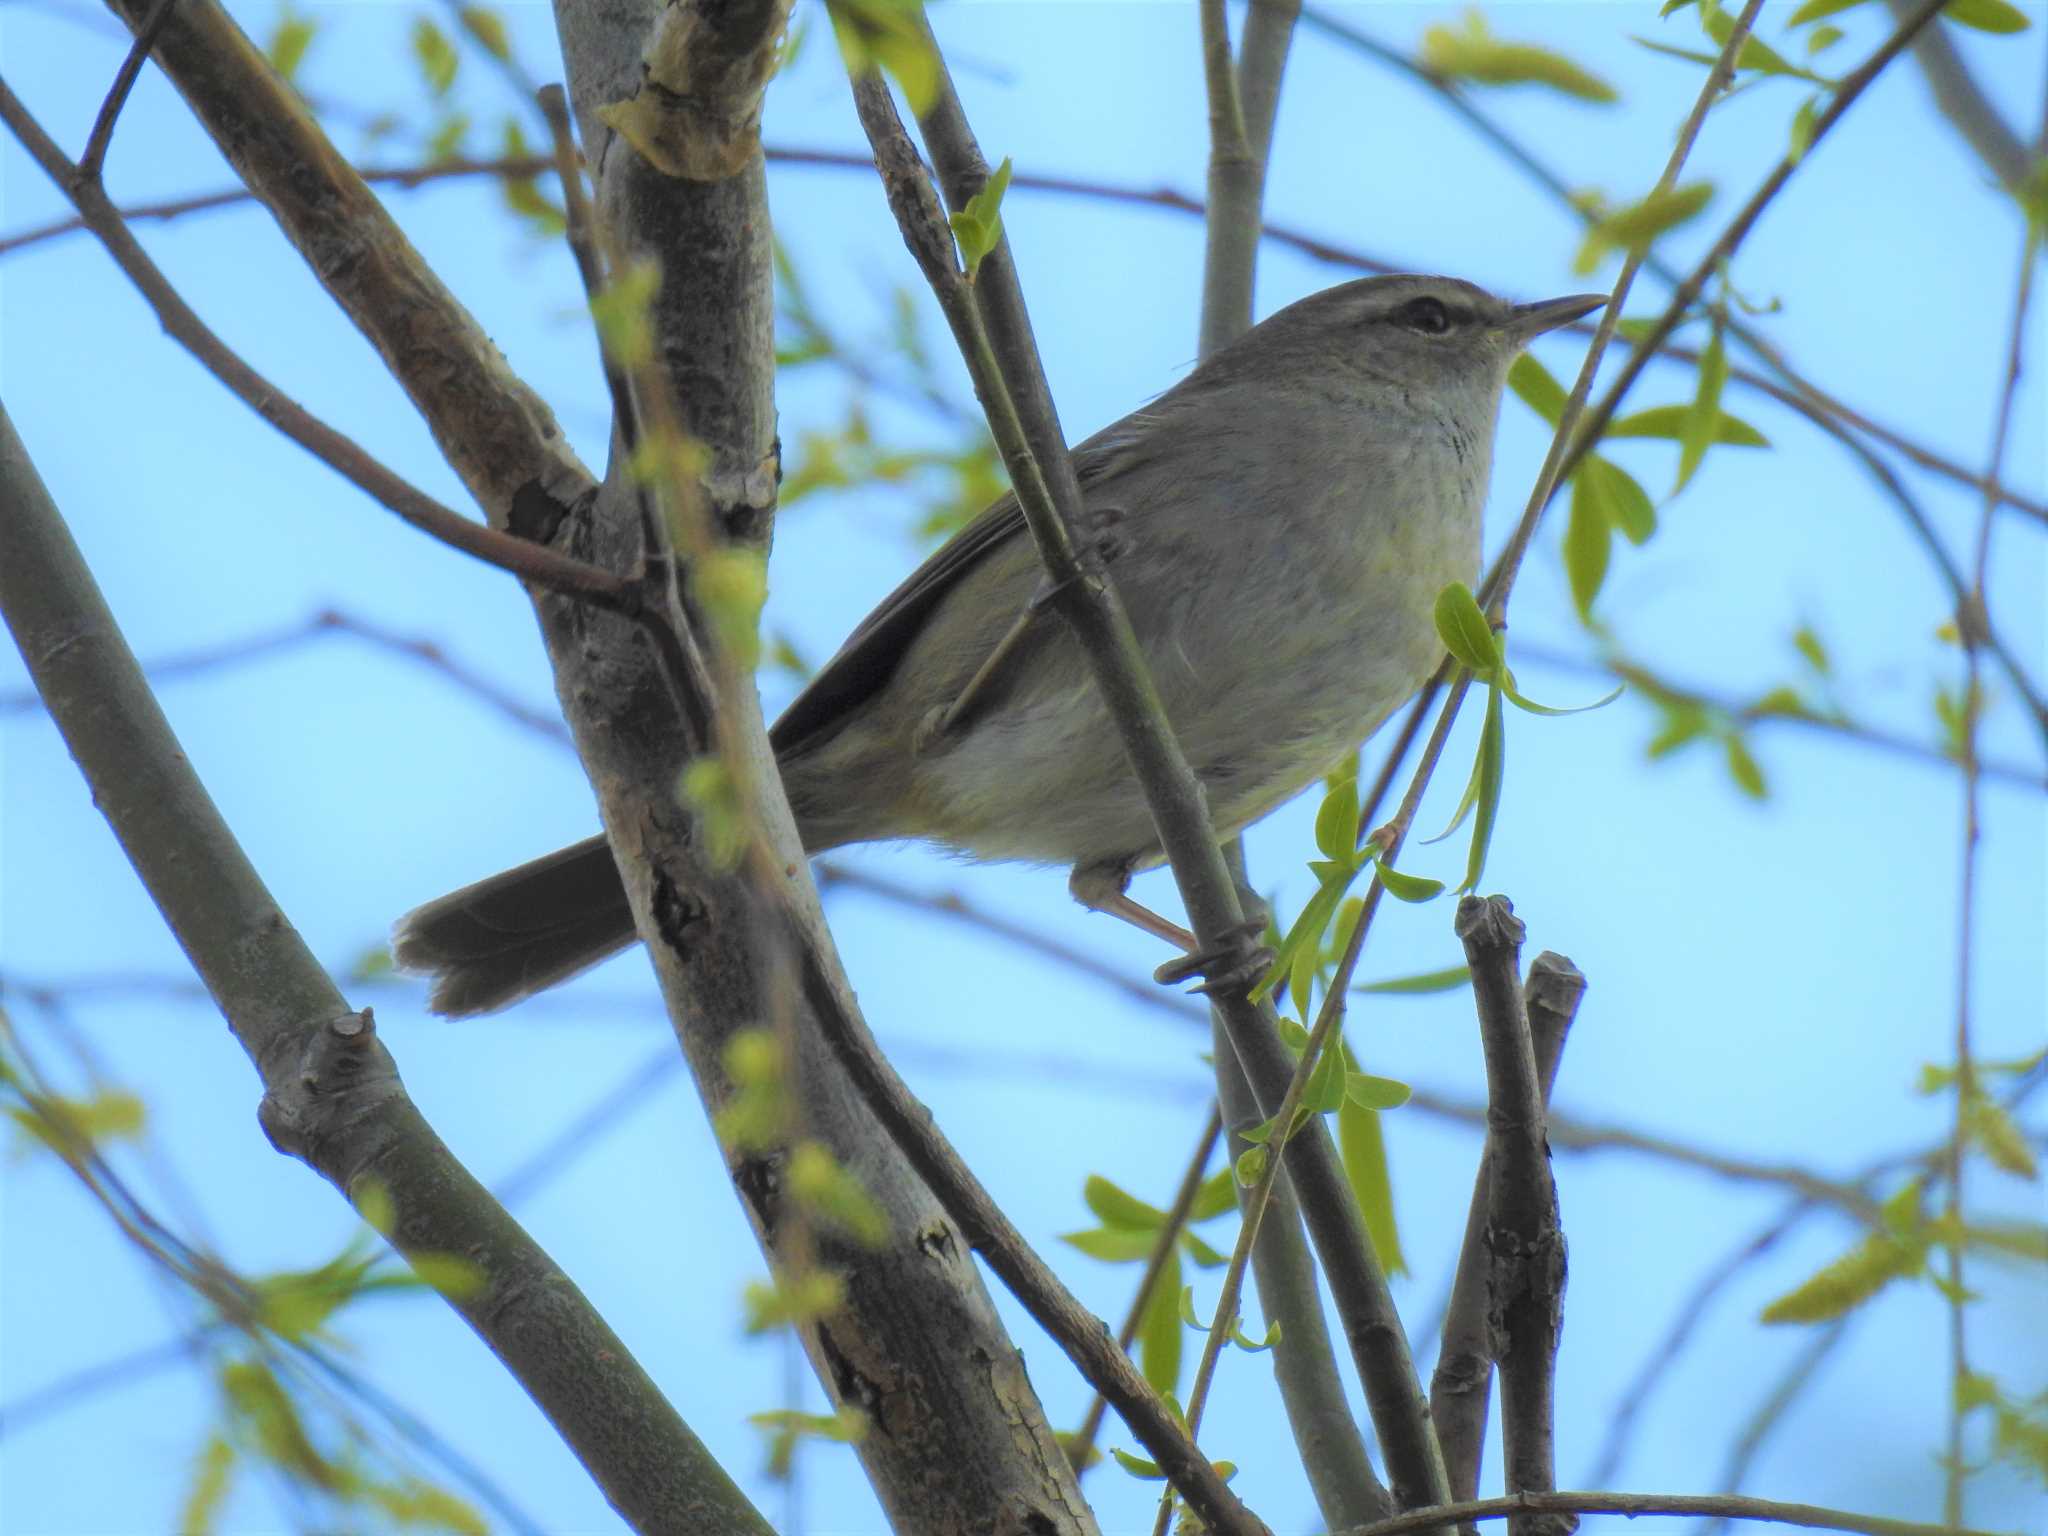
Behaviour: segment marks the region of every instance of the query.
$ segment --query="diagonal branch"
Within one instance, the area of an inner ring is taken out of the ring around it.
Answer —
[[[1082,522],[1083,502],[1039,361],[1006,241],[1001,239],[980,265],[970,301],[952,258],[951,239],[925,176],[879,81],[870,77],[855,90],[898,221],[962,346],[1053,587],[1053,604],[1076,636],[1145,797],[1200,945],[1220,953],[1242,929],[1244,915],[1206,812],[1203,791],[1171,733],[1127,617],[1106,576],[1082,556],[1072,529]],[[1393,1302],[1325,1129],[1319,1123],[1289,1144],[1289,1168],[1331,1283],[1387,1454],[1398,1497],[1409,1507],[1440,1501],[1445,1491],[1427,1409]],[[951,205],[962,208],[986,183],[987,170],[941,62],[935,103],[920,121]],[[1295,1072],[1286,1048],[1240,986],[1213,995],[1264,1109],[1277,1106]]]
[[[275,1146],[312,1166],[355,1203],[381,1190],[395,1217],[388,1236],[406,1256],[459,1254],[482,1273],[476,1294],[448,1299],[528,1391],[625,1519],[640,1530],[715,1529],[766,1533],[768,1528],[571,1281],[454,1158],[410,1102],[367,1010],[354,1012],[281,914],[181,751],[74,544],[5,416],[0,414],[0,609],[98,804],[266,1086],[258,1118]]]
[[[240,358],[188,306],[130,232],[97,183],[66,158],[5,83],[0,80],[0,118],[54,182],[72,199],[82,218],[149,303],[167,331],[253,411],[398,516],[443,543],[546,588],[629,612],[633,592],[622,578],[521,537],[477,523],[434,500],[373,458],[359,445],[315,417]]]
[[[243,182],[262,200],[322,285],[369,340],[412,400],[443,454],[496,527],[548,527],[592,488],[592,477],[571,452],[546,404],[513,373],[476,321],[432,271],[367,185],[323,133],[303,101],[215,0],[179,0],[166,17],[155,52],[156,60]],[[147,25],[155,0],[107,0],[110,7],[133,31]]]

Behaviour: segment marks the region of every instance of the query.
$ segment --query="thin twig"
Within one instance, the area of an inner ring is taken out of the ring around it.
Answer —
[[[552,135],[555,168],[563,194],[565,214],[564,236],[571,250],[588,303],[595,307],[606,287],[605,263],[598,249],[598,237],[566,93],[560,84],[551,84],[538,91],[537,100]],[[631,386],[611,347],[605,345],[599,335],[601,364],[613,411],[613,428],[623,449],[630,455],[640,436]]]
[[[1819,1366],[1846,1340],[1855,1312],[1839,1317],[1809,1338],[1786,1365],[1772,1389],[1760,1403],[1731,1446],[1720,1479],[1722,1492],[1738,1494],[1759,1452],[1804,1391],[1818,1379]],[[1718,1536],[1729,1529],[1730,1518],[1724,1515],[1703,1522],[1696,1536]]]
[[[1465,1521],[1502,1519],[1530,1513],[1581,1514],[1615,1514],[1627,1516],[1721,1516],[1804,1528],[1848,1532],[1860,1536],[1990,1536],[1994,1533],[1909,1521],[1820,1506],[1738,1496],[1564,1491],[1551,1493],[1527,1493],[1499,1498],[1460,1502],[1441,1509],[1413,1512],[1352,1530],[1343,1536],[1399,1536],[1424,1529],[1441,1518]]]
[[[1618,329],[1626,299],[1649,251],[1647,245],[1628,252],[1557,425],[1521,519],[1482,587],[1479,598],[1496,624],[1504,617],[1508,599],[1536,527],[1557,488],[1564,483],[1611,416],[1621,395],[1611,391],[1605,414],[1582,426],[1581,415],[1608,344]],[[1670,191],[1691,152],[1709,110],[1734,76],[1736,59],[1761,9],[1761,0],[1749,0],[1733,24],[1680,131],[1672,151],[1650,195],[1654,197]],[[1672,302],[1674,313],[1682,313],[1693,297],[1682,286]],[[1650,348],[1635,352],[1632,362],[1643,362]]]
[[[1947,1245],[1946,1279],[1951,1390],[1944,1464],[1944,1519],[1956,1525],[1963,1519],[1969,1465],[1965,1459],[1964,1432],[1970,1405],[1963,1225],[1965,1154],[1980,1090],[1974,1065],[1972,1021],[1972,969],[1975,956],[1975,915],[1980,841],[1980,771],[1977,756],[1983,650],[1989,637],[1985,590],[1996,509],[1988,497],[1978,523],[1969,590],[1955,618],[1966,658],[1960,734],[1963,781],[1960,882],[1954,1025],[1954,1109],[1948,1145],[1946,1211],[1956,1234]],[[1987,473],[1997,475],[2006,454],[2025,351],[2026,332],[2040,228],[2030,217],[2022,243],[2016,293]]]
[[[98,186],[80,181],[77,170],[4,82],[0,80],[0,118],[54,182],[70,197],[89,227],[155,311],[164,328],[235,395],[268,422],[392,512],[440,542],[542,587],[619,610],[631,603],[630,590],[622,578],[529,540],[480,524],[435,501],[375,460],[359,445],[311,415],[233,352],[189,307],[127,229]]]
[[[1490,1152],[1482,1152],[1441,1335],[1442,1340],[1431,1384],[1431,1404],[1455,1498],[1476,1498],[1496,1344],[1489,1318],[1486,1241],[1490,1196]],[[1546,1110],[1568,1032],[1585,989],[1585,978],[1569,960],[1546,950],[1533,961],[1522,994],[1533,1040],[1537,1078]]]
[[[1499,1320],[1500,1335],[1495,1354],[1499,1363],[1504,1474],[1507,1492],[1552,1491],[1555,1486],[1555,1356],[1561,1328],[1567,1254],[1544,1129],[1545,1097],[1519,974],[1519,952],[1525,928],[1505,897],[1466,896],[1458,905],[1455,926],[1470,966],[1488,1080],[1487,1144],[1483,1159],[1487,1188],[1485,1234],[1488,1315]],[[1511,1520],[1513,1536],[1565,1536],[1577,1522],[1538,1515]]]
[[[1351,26],[1316,6],[1305,6],[1301,17],[1306,24],[1405,76],[1435,93],[1444,105],[1548,193],[1564,209],[1588,224],[1598,216],[1580,202],[1574,184],[1547,164],[1481,107],[1470,93],[1407,54]],[[1780,383],[1740,367],[1731,368],[1729,376],[1807,415],[1823,409],[1934,472],[1982,489],[1980,479],[1958,462],[1935,453],[1894,430],[1861,415],[1799,374],[1761,332],[1731,315],[1726,331],[1778,372]],[[2010,495],[2002,487],[1996,492],[2004,503],[2048,524],[2048,503]],[[1645,268],[1668,286],[1680,281],[1678,273],[1653,252]],[[1665,346],[1661,355],[1698,362],[1692,349]],[[1940,29],[1926,29],[1920,36],[1931,37]]]
[[[1069,527],[1084,505],[1038,359],[1005,243],[983,258],[969,303],[932,190],[879,81],[871,77],[856,85],[856,97],[899,223],[961,344],[1054,587],[1057,610],[1073,628],[1146,798],[1196,934],[1204,945],[1220,950],[1244,919],[1210,822],[1201,786],[1178,749],[1146,672],[1142,651],[1105,575],[1081,563]],[[1441,1472],[1420,1389],[1391,1298],[1325,1129],[1318,1124],[1288,1149],[1295,1186],[1336,1296],[1397,1487],[1412,1505],[1440,1498]],[[1230,1027],[1231,1040],[1263,1105],[1277,1105],[1294,1070],[1285,1048],[1241,987],[1214,995]],[[939,91],[923,126],[940,176],[956,206],[980,190],[987,172],[941,64]]]
[[[155,7],[132,43],[118,70],[91,129],[77,168],[78,177],[96,185],[100,183],[103,166],[119,116],[176,0],[156,0]]]

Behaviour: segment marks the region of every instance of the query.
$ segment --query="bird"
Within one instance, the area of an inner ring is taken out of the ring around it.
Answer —
[[[1120,595],[1183,753],[1202,783],[1218,837],[1232,836],[1348,758],[1431,674],[1444,652],[1432,618],[1438,592],[1475,574],[1499,408],[1512,361],[1533,339],[1606,303],[1600,294],[1515,305],[1454,277],[1397,274],[1346,281],[1285,306],[1198,364],[1181,382],[1072,449],[1090,537]],[[948,539],[874,609],[772,724],[769,741],[807,855],[866,841],[922,840],[977,859],[1067,866],[1075,898],[1191,948],[1192,938],[1127,897],[1130,877],[1164,858],[1145,800],[1079,646],[1046,600],[1048,584],[1015,494],[1006,494]],[[394,927],[394,962],[433,979],[428,1006],[449,1017],[492,1012],[565,980],[634,941],[634,920],[608,844],[600,835],[460,889],[411,911]]]

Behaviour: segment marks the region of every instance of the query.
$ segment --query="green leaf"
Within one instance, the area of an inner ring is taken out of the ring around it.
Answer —
[[[1317,814],[1314,832],[1317,848],[1331,861],[1349,861],[1355,857],[1359,815],[1358,791],[1355,779],[1347,778],[1340,781],[1327,792]]]
[[[1334,1041],[1326,1044],[1317,1058],[1303,1092],[1302,1108],[1312,1114],[1331,1113],[1340,1107],[1346,1091],[1346,1076],[1341,1053]]]
[[[1059,1239],[1089,1256],[1106,1262],[1121,1263],[1140,1261],[1149,1257],[1158,1240],[1157,1234],[1125,1228],[1101,1228],[1062,1234]]]
[[[1183,1289],[1182,1270],[1178,1250],[1170,1250],[1148,1299],[1138,1336],[1140,1369],[1148,1382],[1164,1396],[1177,1391],[1182,1361],[1184,1333],[1179,1307]]]
[[[317,32],[318,22],[286,4],[273,30],[265,50],[270,63],[287,82],[293,81]]]
[[[936,100],[940,65],[923,25],[921,0],[828,0],[828,11],[848,72],[861,76],[878,66],[886,70],[901,88],[914,116],[922,117]]]
[[[1382,861],[1375,860],[1375,866],[1379,879],[1387,892],[1398,900],[1408,903],[1422,903],[1433,899],[1445,889],[1443,881],[1400,872]]]
[[[1434,617],[1437,630],[1450,654],[1482,678],[1490,677],[1501,663],[1503,654],[1500,641],[1477,604],[1470,590],[1461,582],[1453,582],[1442,589],[1435,600]]]
[[[1594,461],[1589,457],[1573,476],[1571,504],[1563,540],[1565,569],[1576,609],[1582,621],[1591,622],[1592,609],[1609,569],[1613,532],[1612,519],[1600,501],[1598,475],[1588,473]]]
[[[1760,800],[1767,798],[1768,790],[1763,773],[1740,734],[1731,732],[1724,740],[1728,768],[1739,789],[1750,798]]]
[[[1352,991],[1370,994],[1425,994],[1452,990],[1470,984],[1470,967],[1460,965],[1439,970],[1355,985]]]
[[[1673,495],[1683,488],[1700,464],[1720,425],[1720,402],[1728,371],[1721,330],[1718,323],[1701,355],[1696,396],[1679,431],[1680,459]]]
[[[1367,1235],[1384,1271],[1391,1276],[1409,1271],[1400,1244],[1385,1143],[1378,1113],[1347,1098],[1338,1113],[1339,1144],[1346,1177],[1359,1206]]]
[[[436,98],[444,96],[452,86],[458,72],[460,57],[452,42],[436,23],[424,16],[415,17],[411,31],[411,44],[414,56],[431,95]]]
[[[1110,1454],[1123,1469],[1132,1476],[1145,1480],[1164,1481],[1165,1474],[1151,1461],[1135,1456],[1112,1446]]]
[[[1642,250],[1663,233],[1698,216],[1713,196],[1713,184],[1703,180],[1652,193],[1641,201],[1606,215],[1589,226],[1573,267],[1579,276],[1592,272],[1611,250]]]
[[[1334,866],[1331,877],[1325,877],[1277,948],[1272,968],[1252,992],[1252,1000],[1257,1001],[1269,996],[1282,980],[1291,978],[1297,961],[1304,953],[1319,960],[1321,937],[1337,907],[1356,875],[1356,868],[1347,862]]]
[[[1735,69],[1807,77],[1807,72],[1791,64],[1752,33],[1744,39],[1735,62]],[[1733,33],[1734,20],[1717,4],[1701,4],[1700,17],[1703,28],[1716,44],[1724,48]]]
[[[1481,878],[1497,820],[1505,769],[1505,731],[1501,687],[1497,681],[1489,690],[1487,707],[1477,756],[1475,818],[1465,879],[1458,888],[1461,893],[1476,890]]]
[[[1786,29],[1793,29],[1863,4],[1866,0],[1804,0],[1785,22]]]
[[[1434,26],[1425,31],[1420,52],[1422,66],[1440,77],[1486,85],[1542,84],[1582,100],[1603,104],[1619,100],[1613,87],[1560,53],[1539,46],[1502,41],[1492,35],[1478,9],[1466,11],[1462,27]]]
[[[1165,1223],[1165,1212],[1128,1193],[1108,1179],[1098,1175],[1089,1175],[1084,1184],[1084,1200],[1090,1210],[1108,1227],[1156,1233]]]
[[[1191,1231],[1182,1231],[1179,1240],[1182,1250],[1199,1266],[1205,1268],[1218,1268],[1228,1263],[1228,1256],[1218,1250]],[[1229,1170],[1225,1169],[1224,1176],[1229,1177]]]
[[[1565,707],[1549,706],[1529,699],[1518,690],[1512,671],[1504,669],[1499,685],[1507,700],[1518,708],[1530,714],[1547,717],[1561,717],[1593,711],[1608,706],[1621,696],[1625,685],[1618,685],[1607,694],[1586,705]]]
[[[1241,1186],[1248,1189],[1256,1187],[1264,1175],[1269,1154],[1263,1145],[1248,1146],[1234,1164],[1234,1177]]]
[[[982,260],[995,249],[1002,237],[1001,203],[1011,179],[1013,163],[1006,156],[1001,164],[963,209],[952,214],[949,220],[960,248],[966,275],[972,281]]]
[[[1597,482],[1596,493],[1611,523],[1634,545],[1641,546],[1655,533],[1657,524],[1655,507],[1648,494],[1630,473],[1617,464],[1598,455],[1589,455],[1581,473],[1590,472]]]
[[[1560,422],[1569,394],[1561,384],[1536,357],[1523,351],[1511,365],[1508,377],[1509,386],[1518,397],[1554,428]]]
[[[1603,438],[1653,438],[1679,440],[1691,405],[1675,404],[1649,408],[1611,421],[1603,434]],[[1718,418],[1713,441],[1724,445],[1762,448],[1770,446],[1768,439],[1750,424],[1724,411]]]
[[[1237,1209],[1232,1171],[1226,1168],[1205,1180],[1198,1190],[1187,1219],[1192,1223],[1203,1222]]]
[[[1808,37],[1806,46],[1809,56],[1817,55],[1840,41],[1846,35],[1841,29],[1831,25],[1822,25],[1814,28]]]
[[[1944,18],[1960,25],[1995,34],[2010,34],[2026,30],[2032,24],[2025,14],[2004,0],[1950,0],[1941,13]]]
[[[1353,1071],[1346,1075],[1345,1092],[1348,1100],[1362,1108],[1375,1111],[1390,1110],[1404,1106],[1412,1096],[1412,1089],[1404,1082],[1368,1073]]]
[[[191,1480],[175,1529],[186,1536],[208,1536],[216,1529],[219,1515],[231,1487],[237,1456],[234,1444],[216,1431],[204,1444],[194,1466]]]
[[[1894,1280],[1919,1273],[1927,1251],[1923,1242],[1904,1241],[1888,1233],[1872,1233],[1861,1244],[1764,1308],[1760,1320],[1766,1324],[1822,1322],[1842,1316],[1869,1300]]]
[[[859,1179],[824,1143],[806,1138],[790,1149],[785,1176],[789,1193],[812,1217],[866,1247],[880,1247],[889,1237],[889,1220]]]
[[[1822,641],[1811,627],[1802,625],[1793,634],[1791,642],[1815,672],[1823,676],[1829,675],[1831,668],[1830,658]]]
[[[2039,1177],[2038,1161],[2024,1133],[2000,1104],[1979,1090],[1967,1095],[1962,1106],[1961,1123],[1968,1137],[1980,1147],[1995,1166],[2014,1176],[2031,1181]]]
[[[468,5],[458,8],[457,15],[466,32],[491,56],[501,61],[510,61],[511,48],[504,20],[497,11],[483,6]]]
[[[1796,166],[1802,161],[1811,145],[1816,131],[1821,97],[1808,97],[1795,111],[1790,131],[1787,155],[1790,164]]]
[[[462,112],[449,112],[439,120],[427,139],[424,148],[426,159],[432,162],[446,161],[460,155],[472,123],[470,116]]]

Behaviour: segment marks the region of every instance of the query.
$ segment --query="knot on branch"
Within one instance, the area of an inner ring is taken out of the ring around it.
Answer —
[[[758,157],[762,94],[778,60],[778,41],[787,23],[792,0],[674,0],[656,23],[643,54],[641,89],[629,100],[598,107],[597,115],[661,173],[695,182],[721,181],[740,173]]]
[[[1455,919],[1454,930],[1458,938],[1469,947],[1518,950],[1527,932],[1524,923],[1515,916],[1512,902],[1506,896],[1496,895],[1487,897],[1467,896],[1460,900]]]
[[[336,1016],[304,1032],[297,1063],[271,1081],[258,1108],[259,1124],[274,1148],[328,1174],[330,1153],[356,1124],[402,1092],[395,1065],[376,1035],[371,1009]]]

